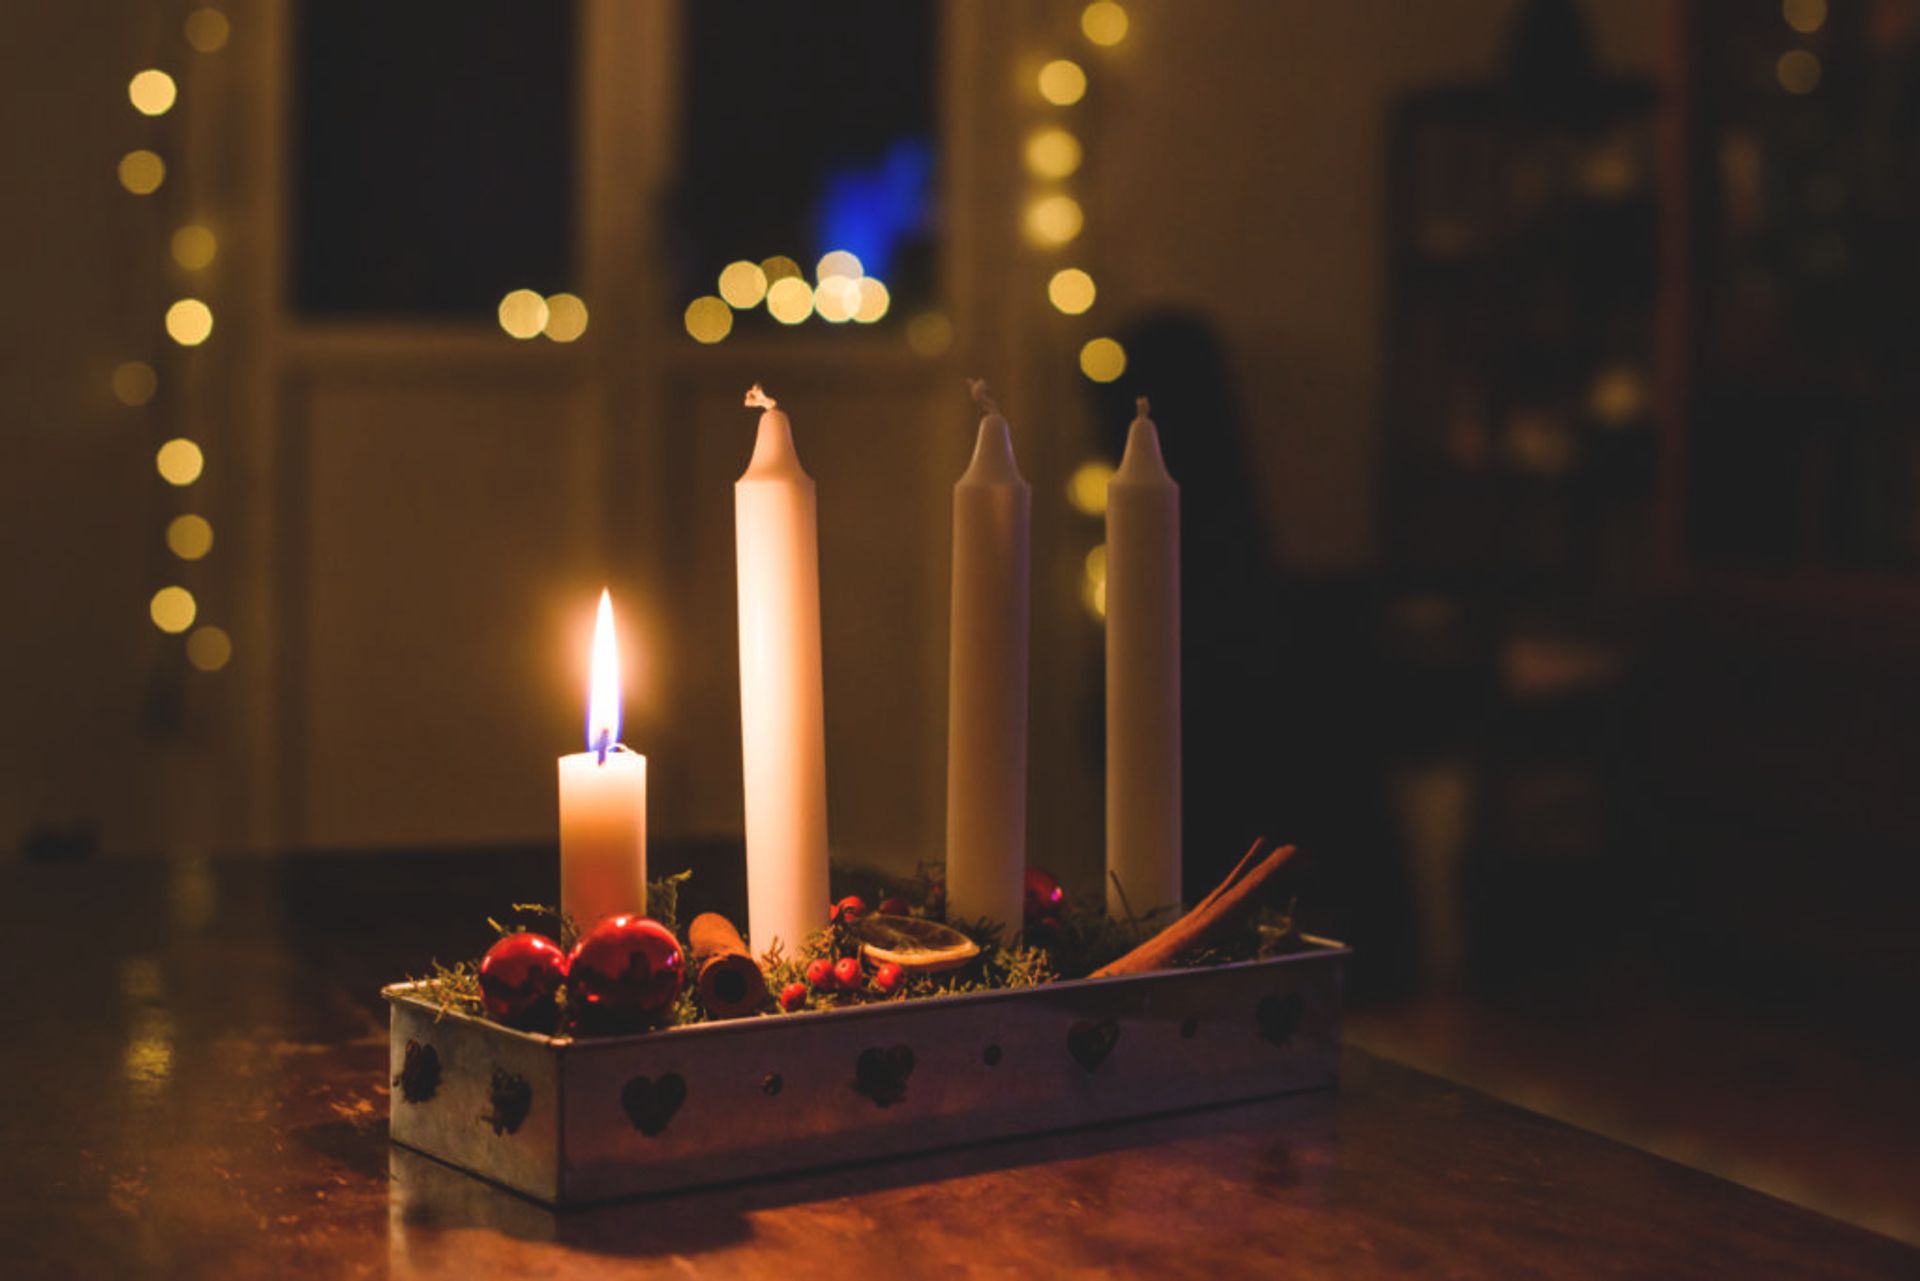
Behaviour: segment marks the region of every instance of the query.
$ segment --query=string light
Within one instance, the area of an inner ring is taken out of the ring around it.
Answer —
[[[170,634],[182,633],[191,626],[197,614],[197,604],[192,594],[185,588],[175,585],[162,588],[153,595],[149,604],[150,618],[159,629]]]
[[[1097,459],[1080,464],[1070,476],[1067,486],[1067,496],[1070,506],[1083,514],[1094,517],[1104,516],[1107,508],[1108,489],[1114,470],[1109,464]]]
[[[780,324],[795,325],[803,323],[814,310],[813,291],[806,281],[797,275],[781,277],[771,284],[766,299],[767,310]]]
[[[1081,349],[1079,361],[1082,372],[1090,380],[1099,383],[1109,383],[1119,378],[1126,368],[1127,357],[1123,346],[1114,339],[1107,337],[1098,337],[1088,341]]]
[[[190,561],[201,559],[210,552],[213,544],[213,531],[209,522],[199,515],[186,514],[174,518],[169,524],[166,531],[166,541],[170,550],[181,559]]]
[[[215,626],[204,626],[195,630],[188,638],[186,645],[187,657],[193,666],[203,672],[213,672],[225,667],[231,658],[233,649],[231,640],[225,631]]]
[[[171,109],[177,99],[177,87],[171,76],[159,69],[146,69],[135,74],[128,83],[128,97],[136,110],[146,116],[159,116]]]
[[[775,255],[764,260],[761,264],[762,272],[770,290],[772,285],[783,279],[802,277],[804,273],[798,263],[792,258],[782,255]]]
[[[883,282],[873,277],[863,277],[858,281],[859,303],[853,317],[857,323],[870,324],[877,322],[887,314],[890,306],[890,293]]]
[[[190,46],[200,53],[210,53],[218,51],[227,43],[231,30],[229,20],[223,12],[214,7],[201,7],[188,14],[184,24],[185,37]]]
[[[845,275],[830,275],[822,279],[814,295],[814,309],[826,322],[838,324],[850,321],[859,307],[861,299],[858,281]]]
[[[835,276],[858,279],[864,275],[864,267],[859,258],[848,250],[835,250],[824,255],[819,261],[816,271],[816,279],[822,281]]]
[[[1073,240],[1080,232],[1084,223],[1084,215],[1078,202],[1069,195],[1055,194],[1035,200],[1027,209],[1025,226],[1029,239],[1042,246],[1061,246]]]
[[[1822,66],[1816,55],[1804,49],[1795,49],[1782,54],[1776,65],[1776,76],[1781,87],[1790,93],[1799,96],[1812,93],[1819,85],[1822,74]]]
[[[570,343],[581,337],[587,329],[589,317],[584,301],[572,293],[561,292],[546,298],[547,316],[542,331],[553,342]]]
[[[1111,0],[1097,0],[1082,11],[1081,26],[1083,33],[1089,41],[1100,46],[1113,46],[1125,39],[1129,29],[1129,18],[1124,8]]]
[[[204,466],[204,454],[195,442],[186,438],[174,438],[162,444],[155,454],[156,467],[161,477],[171,485],[182,487],[193,484],[201,476]]]
[[[1068,59],[1056,59],[1043,66],[1038,75],[1038,87],[1042,97],[1055,106],[1070,106],[1080,101],[1087,90],[1086,74],[1078,64]]]
[[[1824,24],[1828,15],[1828,0],[1782,0],[1782,16],[1787,25],[1797,32],[1808,34],[1818,31]]]
[[[757,306],[766,296],[768,289],[768,276],[760,265],[750,261],[741,260],[729,264],[718,276],[719,295],[732,307],[739,310],[746,310]]]
[[[725,301],[718,296],[706,295],[693,300],[687,307],[683,319],[687,333],[703,345],[717,343],[729,336],[733,323],[733,313]]]
[[[125,190],[136,195],[147,195],[157,190],[164,181],[166,173],[165,163],[159,155],[151,150],[138,149],[127,153],[119,161],[117,171],[118,179]]]
[[[189,297],[174,302],[166,311],[165,324],[168,335],[178,344],[189,347],[197,346],[205,342],[213,332],[214,318],[210,308],[201,300]]]
[[[909,347],[918,355],[929,358],[936,357],[946,352],[952,344],[953,328],[950,320],[943,312],[935,311],[918,313],[910,319],[906,327],[906,336]]]
[[[151,365],[141,361],[129,361],[116,366],[110,377],[110,385],[114,396],[123,406],[136,407],[148,403],[157,392],[157,374]]]
[[[177,229],[171,237],[170,250],[174,261],[183,269],[189,271],[199,271],[210,265],[216,257],[218,246],[216,237],[210,229],[201,224],[188,224]]]
[[[1038,177],[1049,179],[1063,179],[1073,174],[1081,166],[1083,155],[1081,145],[1075,135],[1063,128],[1051,127],[1036,132],[1028,138],[1025,150],[1025,160],[1030,171]]]
[[[1090,309],[1096,299],[1097,291],[1092,277],[1081,268],[1066,268],[1055,273],[1049,281],[1048,296],[1051,303],[1058,311],[1068,315],[1080,315]]]

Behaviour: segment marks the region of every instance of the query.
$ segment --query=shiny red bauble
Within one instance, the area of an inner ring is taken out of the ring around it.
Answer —
[[[483,1007],[489,1018],[517,1027],[550,1020],[555,1010],[555,999],[567,975],[568,957],[554,941],[535,933],[514,933],[500,938],[488,951],[479,964],[478,979]]]
[[[872,984],[875,990],[883,995],[890,995],[902,988],[905,982],[905,973],[902,966],[894,962],[887,962],[878,967],[873,977]]]
[[[867,909],[864,899],[857,895],[848,895],[831,906],[829,917],[830,923],[834,925],[850,925],[866,913]]]
[[[792,1011],[797,1009],[805,1004],[808,994],[807,987],[799,982],[791,982],[784,987],[779,998],[779,1002],[783,1010]]]
[[[805,974],[806,983],[816,990],[831,991],[834,986],[834,966],[832,961],[826,958],[817,958],[808,964]]]
[[[605,917],[583,936],[570,955],[567,979],[570,1011],[592,1022],[624,1024],[651,1021],[667,1013],[679,995],[686,977],[683,951],[672,932],[652,919],[634,913]]]
[[[1066,903],[1066,893],[1056,878],[1041,869],[1029,866],[1025,872],[1024,895],[1024,916],[1027,923],[1037,923],[1049,918],[1057,918]]]
[[[857,992],[863,984],[863,973],[860,960],[855,957],[843,957],[834,964],[833,971],[835,982],[842,989],[849,992]]]

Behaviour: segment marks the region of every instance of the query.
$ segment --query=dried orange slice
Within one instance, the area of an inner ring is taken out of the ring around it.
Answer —
[[[868,914],[858,919],[850,928],[860,942],[863,957],[874,966],[892,962],[909,972],[936,973],[960,968],[979,954],[979,946],[961,932],[943,924],[922,918],[883,914]]]

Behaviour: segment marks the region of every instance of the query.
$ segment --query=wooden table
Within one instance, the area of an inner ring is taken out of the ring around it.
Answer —
[[[539,857],[504,853],[494,858],[341,858],[14,868],[0,877],[0,925],[14,961],[1,1054],[0,1267],[10,1277],[684,1276],[867,1279],[973,1276],[1422,1277],[1920,1277],[1920,1252],[1351,1050],[1340,1090],[559,1216],[387,1143],[386,1031],[377,982],[485,937],[481,906],[533,888],[546,873]]]

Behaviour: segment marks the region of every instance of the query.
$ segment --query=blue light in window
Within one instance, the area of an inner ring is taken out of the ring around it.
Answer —
[[[868,274],[886,279],[891,273],[894,256],[903,241],[926,230],[931,219],[931,188],[934,160],[931,143],[917,137],[894,142],[877,167],[840,169],[827,178],[817,217],[819,242],[815,252],[843,249],[856,254]]]

